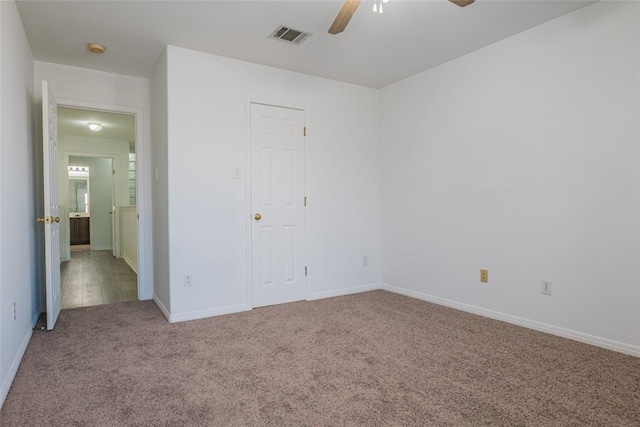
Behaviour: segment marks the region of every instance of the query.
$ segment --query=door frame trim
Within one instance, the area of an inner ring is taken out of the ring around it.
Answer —
[[[146,161],[151,159],[151,147],[145,143],[144,134],[144,109],[138,107],[92,102],[63,98],[56,98],[58,106],[72,108],[133,115],[135,119],[136,169],[136,209],[138,217],[137,233],[138,237],[138,300],[151,300],[153,293],[153,284],[150,279],[152,275],[152,266],[147,264],[145,254],[153,254],[151,236],[147,236],[146,229],[147,223],[151,224],[151,211],[147,212],[146,205],[151,206],[151,182],[147,181]]]
[[[69,164],[69,158],[72,157],[98,158],[99,159],[110,159],[112,162],[112,168],[116,168],[117,158],[112,154],[91,153],[79,152],[66,152],[65,159],[65,163],[64,167],[68,168]],[[120,226],[119,222],[119,218],[116,216],[116,233],[118,245],[122,244],[121,243],[119,235]],[[112,188],[112,194],[115,190],[115,194],[112,198],[112,205],[119,193],[117,188]],[[94,225],[93,221],[90,221],[90,236],[93,236],[93,229]],[[68,245],[66,245],[69,252],[68,254],[70,260],[70,241],[71,240],[67,241]],[[97,250],[93,248],[93,244],[91,244],[92,248],[91,250]],[[114,211],[113,215],[118,215]],[[68,172],[66,175],[68,181]],[[65,213],[68,215],[68,211]],[[112,183],[113,186],[113,180]]]
[[[245,205],[243,210],[245,217],[244,221],[245,227],[245,272],[246,294],[246,306],[252,309],[254,308],[252,270],[252,228],[251,193],[251,105],[256,104],[286,109],[302,111],[304,116],[304,124],[306,129],[309,119],[309,109],[294,102],[287,102],[252,96],[245,99],[245,125],[243,154],[244,160],[244,172],[241,177],[245,182]],[[308,175],[309,161],[308,147],[309,137],[304,136],[304,163],[303,186],[305,195],[309,197]],[[305,264],[309,267],[309,254],[310,242],[308,206],[304,211],[305,253],[306,260]],[[310,274],[304,277],[304,289],[305,300],[310,300]]]

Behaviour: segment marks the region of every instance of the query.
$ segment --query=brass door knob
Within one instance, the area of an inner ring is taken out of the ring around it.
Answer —
[[[262,218],[261,214],[260,213],[256,213],[254,216],[254,219],[258,221]]]
[[[45,219],[43,218],[38,217],[37,220],[38,223],[44,223],[45,221]]]
[[[59,223],[60,221],[60,217],[52,217],[51,220],[52,224],[54,222]]]

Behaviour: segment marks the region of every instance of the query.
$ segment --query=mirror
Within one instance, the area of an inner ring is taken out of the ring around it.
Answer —
[[[89,175],[89,167],[83,167],[69,166],[69,180],[68,203],[70,216],[89,216],[90,211]]]

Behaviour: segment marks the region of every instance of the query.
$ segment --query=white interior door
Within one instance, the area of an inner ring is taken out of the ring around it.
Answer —
[[[47,329],[52,331],[61,309],[60,262],[60,231],[58,173],[57,118],[57,105],[48,85],[48,81],[42,81],[43,142],[44,209],[45,245],[46,293]]]
[[[304,111],[251,103],[250,123],[251,153],[251,188],[252,228],[251,239],[253,306],[257,307],[301,300],[306,297],[306,254],[304,180]]]

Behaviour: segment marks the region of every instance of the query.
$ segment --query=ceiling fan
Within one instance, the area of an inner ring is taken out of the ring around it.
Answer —
[[[337,15],[333,23],[328,31],[332,35],[338,34],[344,31],[351,18],[357,9],[361,1],[362,0],[346,0]],[[451,2],[461,7],[467,6],[473,3],[476,0],[448,0]]]

